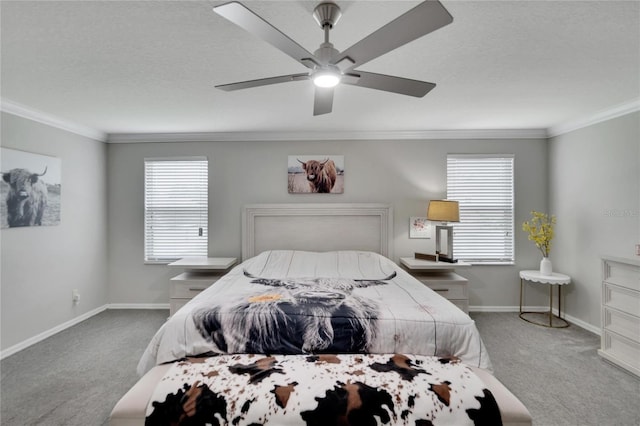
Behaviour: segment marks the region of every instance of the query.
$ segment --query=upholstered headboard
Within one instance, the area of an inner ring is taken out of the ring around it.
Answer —
[[[247,259],[267,250],[281,249],[315,251],[350,250],[363,250],[376,252],[390,258],[393,256],[392,242],[393,228],[392,206],[384,204],[256,204],[243,207],[242,216],[242,260]]]

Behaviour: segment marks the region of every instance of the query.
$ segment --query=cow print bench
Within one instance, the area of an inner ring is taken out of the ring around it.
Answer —
[[[156,417],[165,418],[165,412],[171,412],[171,407],[164,407],[171,399],[178,400],[183,396],[182,402],[186,396],[180,388],[182,381],[190,377],[191,382],[202,384],[198,377],[217,376],[222,373],[230,375],[227,370],[239,375],[245,375],[248,383],[254,383],[257,376],[260,381],[269,376],[264,370],[271,368],[279,376],[283,367],[293,356],[286,358],[282,356],[269,357],[262,355],[233,355],[208,359],[204,358],[157,366],[140,379],[120,400],[113,409],[110,418],[110,426],[123,426],[144,425],[146,418],[154,392],[156,402],[152,403]],[[356,359],[364,366],[374,366],[377,371],[392,372],[392,376],[405,376],[401,378],[410,381],[417,375],[426,371],[432,371],[426,361],[413,355],[411,359],[403,355],[330,355],[326,356],[297,356],[319,365],[318,368],[327,370],[321,375],[330,374],[329,369],[338,357],[345,363]],[[518,399],[492,375],[486,371],[478,368],[463,366],[471,372],[474,380],[479,379],[482,387],[488,390],[498,407],[502,424],[513,426],[532,425],[532,418],[528,411]],[[406,381],[402,386],[391,383],[387,390],[410,385]],[[219,393],[227,398],[231,386]],[[177,393],[172,391],[167,393],[165,389],[179,389]],[[240,393],[247,399],[248,394],[243,389]],[[183,384],[184,390],[196,389]],[[311,396],[317,401],[324,399]],[[158,388],[163,390],[158,397]],[[454,394],[457,388],[452,384]],[[171,381],[176,383],[171,387]],[[249,385],[244,385],[248,391]],[[210,390],[216,390],[213,385]],[[300,419],[300,425],[305,423]],[[351,379],[345,380],[348,384]],[[232,404],[239,403],[233,400]],[[278,365],[283,360],[287,361]],[[467,382],[470,387],[472,382]],[[230,377],[224,380],[234,379]]]

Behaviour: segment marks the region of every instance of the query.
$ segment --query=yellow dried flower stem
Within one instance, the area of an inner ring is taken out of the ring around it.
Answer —
[[[550,216],[545,213],[531,211],[532,219],[523,223],[522,228],[525,232],[528,232],[528,239],[534,242],[544,257],[548,257],[550,252],[552,238],[553,240],[554,232],[553,226],[556,222],[556,218],[555,215]]]

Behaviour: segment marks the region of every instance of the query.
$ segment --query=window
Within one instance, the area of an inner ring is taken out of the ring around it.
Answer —
[[[459,201],[460,211],[460,222],[454,224],[454,251],[456,258],[473,263],[514,264],[514,155],[447,155],[447,199]]]
[[[194,256],[207,256],[208,252],[207,242],[208,238],[208,162],[206,157],[192,157],[188,158],[179,158],[145,159],[145,263],[167,263],[183,257]]]

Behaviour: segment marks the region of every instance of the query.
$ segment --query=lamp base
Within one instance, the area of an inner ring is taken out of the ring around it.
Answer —
[[[439,255],[440,259],[444,258],[453,259],[453,227],[449,225],[436,225],[435,229],[436,235],[436,253]],[[445,240],[443,243],[443,235]]]
[[[415,252],[415,259],[425,260],[434,261],[438,261],[438,256],[436,255],[421,253]]]
[[[438,255],[438,261],[443,262],[452,263],[456,263],[459,261],[456,259],[450,258],[442,255]]]

